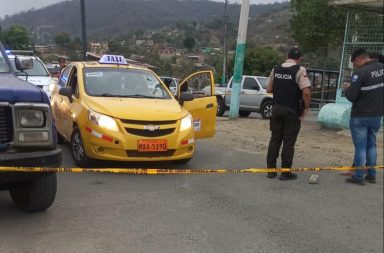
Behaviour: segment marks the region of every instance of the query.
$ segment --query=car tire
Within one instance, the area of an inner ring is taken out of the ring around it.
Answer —
[[[79,128],[76,126],[73,130],[71,137],[71,150],[72,156],[76,164],[80,167],[86,167],[90,165],[91,165],[92,159],[89,158],[86,154],[82,139],[81,133]]]
[[[239,116],[242,117],[247,117],[252,113],[249,111],[239,111]]]
[[[57,178],[56,173],[49,173],[42,176],[37,176],[35,179],[12,185],[9,191],[11,197],[16,206],[21,210],[27,212],[36,212],[43,211],[50,207],[53,203],[55,199],[57,188]]]
[[[268,100],[268,101],[263,102],[263,104],[262,104],[260,112],[263,119],[270,119],[272,116],[273,102],[272,100]]]
[[[217,96],[217,113],[216,115],[221,117],[222,116],[224,115],[226,108],[223,98],[221,96]]]

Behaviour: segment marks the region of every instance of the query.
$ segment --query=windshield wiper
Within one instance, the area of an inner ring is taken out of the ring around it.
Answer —
[[[162,98],[151,96],[139,94],[135,94],[133,95],[127,95],[124,97],[137,98],[143,98],[156,99],[160,99]]]
[[[108,93],[103,93],[96,96],[107,97],[127,97],[125,95],[121,95]]]
[[[129,95],[123,95],[107,93],[103,93],[97,96],[108,97],[115,97],[132,98],[144,98],[157,99],[161,99],[161,98],[139,94]]]

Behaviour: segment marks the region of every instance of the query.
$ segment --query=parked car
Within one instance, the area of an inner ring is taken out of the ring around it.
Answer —
[[[175,95],[177,93],[177,89],[179,85],[180,81],[179,79],[173,77],[161,76],[160,77],[160,78],[167,87],[171,92],[171,93]]]
[[[27,69],[22,72],[24,73],[22,73],[16,69],[15,62],[15,55],[14,53],[13,55],[11,50],[9,55],[8,53],[8,56],[12,65],[12,66],[15,70],[18,77],[19,78],[27,81],[33,84],[46,92],[49,98],[50,98],[50,93],[49,86],[52,82],[52,78],[50,73],[45,65],[41,60],[41,59],[36,56],[22,55],[18,55],[16,56],[20,59],[32,59],[33,63],[33,67],[31,69]]]
[[[212,137],[215,133],[216,119],[216,98],[212,96],[214,92],[213,75],[212,71],[200,71],[189,76],[178,88],[187,87],[188,84],[202,84],[209,87],[210,92],[209,96],[178,92],[176,96],[172,96],[170,92],[163,84],[155,73],[147,68],[128,64],[124,56],[105,55],[97,62],[72,62],[64,69],[52,92],[52,110],[58,132],[58,140],[70,142],[74,160],[78,166],[86,167],[95,160],[138,161],[176,161],[180,163],[186,163],[193,157],[195,150],[195,139]]]
[[[48,97],[45,92],[31,84],[14,76],[16,70],[22,72],[33,67],[33,61],[14,57],[15,64],[11,64],[1,43],[0,44],[0,166],[11,166],[46,167],[59,166],[61,161],[61,150],[56,147],[56,132],[52,121],[50,105]],[[57,186],[56,173],[52,172],[27,173],[23,172],[0,172],[0,190],[8,190],[14,203],[22,210],[29,212],[42,211],[50,207],[55,198]]]
[[[243,75],[241,82],[239,107],[240,107],[239,115],[243,117],[248,117],[251,112],[259,112],[264,119],[270,118],[272,116],[273,98],[272,94],[266,92],[266,89],[268,77],[257,76],[253,76]],[[218,106],[217,111],[217,115],[221,116],[230,108],[233,77],[231,77],[226,87],[216,87],[215,92],[216,97]]]

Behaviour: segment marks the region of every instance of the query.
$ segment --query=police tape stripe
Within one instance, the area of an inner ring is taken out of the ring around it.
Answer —
[[[147,174],[151,175],[160,174],[214,174],[237,173],[257,173],[280,172],[295,172],[318,171],[343,171],[359,169],[367,169],[368,167],[362,166],[361,167],[343,166],[332,166],[328,167],[299,168],[276,168],[272,169],[268,168],[260,168],[238,169],[166,169],[144,168],[56,168],[34,167],[0,167],[0,173],[3,172],[60,172],[83,173],[107,173],[130,174]],[[370,168],[380,169],[384,169],[384,165],[378,165],[369,167]]]

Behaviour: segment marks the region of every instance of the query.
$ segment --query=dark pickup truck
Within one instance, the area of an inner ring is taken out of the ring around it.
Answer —
[[[0,167],[14,166],[37,167],[48,167],[59,166],[61,162],[61,150],[56,147],[56,131],[53,124],[49,100],[45,92],[37,87],[25,81],[19,79],[14,76],[15,70],[13,69],[0,41]],[[31,212],[42,211],[50,207],[54,201],[56,193],[57,185],[56,173],[52,172],[18,172],[0,171],[0,190],[9,190],[11,198],[18,208],[24,211]],[[33,65],[32,61],[22,61],[15,59],[18,72],[29,68]]]

